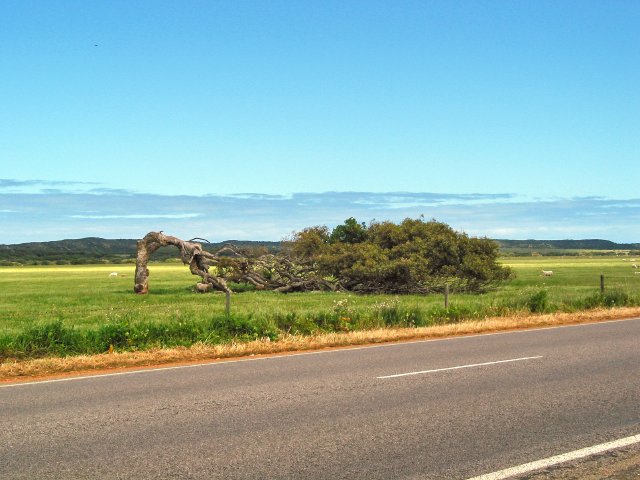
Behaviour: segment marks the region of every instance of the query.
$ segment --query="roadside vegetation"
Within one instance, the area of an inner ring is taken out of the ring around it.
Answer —
[[[198,294],[193,291],[194,278],[183,265],[154,264],[150,265],[152,287],[148,295],[140,296],[132,293],[133,265],[0,267],[0,360],[5,363],[36,358],[116,352],[136,352],[177,347],[234,345],[255,342],[265,345],[307,337],[336,334],[352,335],[373,330],[405,329],[416,330],[426,327],[503,317],[516,319],[513,328],[528,315],[640,306],[640,278],[628,257],[533,257],[529,258],[503,258],[500,262],[514,272],[514,278],[495,289],[481,294],[462,293],[452,288],[449,308],[445,309],[442,293],[396,295],[392,294],[359,294],[344,292],[308,292],[287,294],[251,290],[243,285],[235,285],[236,291],[231,298],[230,316],[225,313],[225,294]],[[605,292],[600,292],[600,274],[605,277]],[[553,277],[542,277],[541,270],[553,270]],[[115,270],[120,275],[113,277],[108,275]]]

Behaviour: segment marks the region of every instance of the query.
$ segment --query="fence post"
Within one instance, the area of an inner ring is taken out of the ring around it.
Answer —
[[[231,293],[230,291],[226,291],[225,294],[226,299],[225,304],[225,312],[227,317],[231,316],[230,315],[231,303]]]
[[[601,293],[604,293],[605,289],[604,274],[601,274],[600,277],[600,289]]]
[[[448,310],[449,306],[449,284],[447,283],[445,284],[444,297],[444,301],[445,309]]]

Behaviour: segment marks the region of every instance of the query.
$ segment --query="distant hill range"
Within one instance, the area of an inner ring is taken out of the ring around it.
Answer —
[[[137,247],[135,239],[106,239],[95,237],[88,238],[43,242],[36,242],[7,245],[0,245],[0,265],[52,264],[135,263]],[[274,252],[280,250],[280,242],[258,241],[246,241],[230,240],[225,242],[213,243],[200,242],[205,250],[214,252],[226,244],[232,244],[240,249],[258,250],[268,252]],[[176,247],[160,247],[150,258],[154,261],[169,261],[180,258],[179,252]]]
[[[134,263],[136,255],[136,239],[107,239],[90,237],[86,238],[44,242],[37,242],[8,245],[0,245],[0,265],[59,264]],[[502,254],[510,256],[552,255],[578,255],[588,253],[594,255],[608,255],[630,251],[634,254],[640,254],[640,243],[620,244],[606,240],[593,239],[583,240],[515,240],[497,239]],[[282,246],[280,242],[231,240],[217,243],[202,243],[207,251],[214,251],[226,244],[232,244],[241,249],[258,250],[264,252],[278,252]],[[174,261],[179,259],[179,251],[174,247],[163,247],[153,254],[152,261]]]
[[[499,245],[503,254],[520,255],[529,255],[536,254],[543,255],[553,255],[557,254],[561,255],[586,253],[597,254],[614,254],[629,251],[640,251],[640,243],[616,243],[608,240],[596,239],[574,240],[516,240],[496,239]]]

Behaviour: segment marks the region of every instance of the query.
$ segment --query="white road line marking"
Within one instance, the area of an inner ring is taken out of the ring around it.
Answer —
[[[170,367],[148,368],[123,372],[104,374],[92,374],[58,379],[29,381],[19,382],[0,385],[0,389],[5,388],[43,384],[65,381],[82,380],[119,375],[128,375],[142,373],[151,373],[159,371],[198,367],[215,366],[230,363],[288,358],[292,357],[333,353],[367,349],[400,347],[413,344],[464,340],[488,336],[531,333],[539,331],[565,328],[592,327],[614,323],[640,320],[640,318],[627,318],[587,323],[541,327],[510,331],[504,331],[437,338],[432,338],[361,346],[296,353],[283,352],[283,354],[265,357],[246,358],[235,360],[220,359],[216,361]]]
[[[587,457],[631,445],[636,443],[640,443],[640,434],[609,442],[554,456],[517,466],[467,479],[468,480],[497,480],[504,479],[542,469],[562,463]]]
[[[92,379],[106,377],[129,375],[147,373],[170,370],[199,367],[209,365],[209,363],[204,363],[202,364],[182,365],[170,367],[164,367],[118,372],[98,374],[94,374],[79,376],[60,378],[28,382],[24,382],[12,383],[4,385],[0,385],[0,388],[7,388],[51,383],[66,382],[71,381]],[[236,361],[220,362],[221,363],[228,363],[242,361],[240,360],[234,360]]]
[[[506,363],[512,362],[529,360],[543,358],[543,356],[535,356],[531,357],[525,357],[495,361],[481,363],[450,367],[429,370],[419,371],[397,374],[375,377],[378,379],[384,379],[423,374],[431,373],[476,367],[483,366]]]
[[[321,352],[310,352],[296,353],[287,355],[263,357],[252,358],[254,357],[235,359],[228,359],[224,358],[218,359],[213,359],[209,362],[163,367],[152,367],[142,368],[138,370],[131,370],[109,373],[91,374],[44,380],[11,383],[4,385],[0,384],[0,388],[6,388],[53,383],[82,380],[93,379],[105,377],[120,376],[140,374],[201,367],[214,366],[218,366],[226,364],[238,363],[281,358],[292,356],[310,355],[320,353],[328,353],[320,351]]]

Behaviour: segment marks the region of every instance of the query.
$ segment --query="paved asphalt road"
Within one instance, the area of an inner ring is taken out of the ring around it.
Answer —
[[[640,433],[640,319],[616,322],[323,352],[73,380],[0,387],[0,478],[4,480],[60,478],[143,479],[284,478],[413,479],[430,478],[463,479]],[[378,377],[427,370],[438,371],[387,378]],[[445,370],[440,369],[469,365],[477,366]]]

